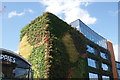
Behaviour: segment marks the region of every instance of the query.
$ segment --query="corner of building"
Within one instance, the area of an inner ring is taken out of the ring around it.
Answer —
[[[118,78],[116,66],[115,59],[114,51],[112,42],[108,40],[107,39],[107,43],[108,49],[109,51],[111,56],[112,68],[113,78],[117,80]]]

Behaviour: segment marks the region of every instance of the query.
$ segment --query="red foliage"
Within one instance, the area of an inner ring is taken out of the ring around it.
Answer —
[[[45,37],[44,40],[45,42],[49,40],[49,38]]]
[[[68,80],[71,80],[72,76],[73,71],[74,73],[75,68],[71,68],[68,74]]]

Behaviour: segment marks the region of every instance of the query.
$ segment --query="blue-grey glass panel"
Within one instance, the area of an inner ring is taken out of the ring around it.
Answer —
[[[116,63],[116,67],[120,69],[120,63]]]
[[[17,78],[28,78],[29,69],[17,68],[16,67],[13,71],[13,73],[16,79]]]
[[[106,39],[105,39],[92,30],[88,27],[82,22],[80,22],[80,30],[88,39],[101,46],[105,48],[107,48],[106,41]],[[89,33],[89,34],[88,35],[88,33]]]
[[[99,35],[91,29],[81,21],[79,20],[77,20],[71,23],[71,25],[75,27],[87,37],[87,38],[100,46],[101,46],[107,49],[106,39]],[[79,28],[78,29],[78,27],[79,27]]]
[[[87,46],[87,51],[91,53],[95,53],[94,54],[96,53],[94,48],[88,45]]]
[[[109,69],[108,65],[103,63],[102,64],[102,69],[106,71],[110,70]]]
[[[106,53],[100,52],[100,56],[105,59],[108,59],[108,57]]]
[[[93,73],[89,73],[89,79],[92,80],[98,80],[98,74]]]
[[[88,58],[88,66],[90,66],[96,68],[97,68],[97,61],[94,60],[90,58]]]
[[[102,76],[102,80],[110,80],[110,77],[108,76]]]
[[[80,29],[80,22],[81,21],[77,20],[69,24],[73,25],[72,26],[72,27],[76,27],[79,31]]]
[[[119,79],[120,77],[120,70],[117,70],[118,74]]]

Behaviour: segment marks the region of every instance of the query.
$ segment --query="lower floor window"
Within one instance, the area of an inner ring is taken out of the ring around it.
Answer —
[[[117,70],[118,74],[119,79],[120,77],[120,70]]]
[[[17,78],[28,78],[28,75],[29,69],[16,68],[13,70],[13,73],[16,79]]]
[[[26,79],[30,77],[31,71],[30,73],[30,68],[24,67],[15,66],[17,65],[17,64],[6,61],[2,61],[2,67],[1,65],[2,69],[2,72],[0,74],[0,78],[5,79],[9,79],[13,78],[11,79],[16,78],[25,78]],[[22,64],[24,63],[20,64],[20,65],[24,65]]]
[[[109,76],[102,76],[102,80],[110,80]]]
[[[89,79],[91,80],[96,79],[94,80],[98,80],[98,74],[93,73],[89,73]]]

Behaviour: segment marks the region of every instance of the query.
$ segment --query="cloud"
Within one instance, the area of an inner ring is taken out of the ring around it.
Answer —
[[[59,16],[59,17],[63,17],[60,15],[64,15],[64,20],[69,23],[77,19],[81,19],[84,23],[89,24],[94,24],[95,23],[97,19],[95,17],[91,17],[87,10],[86,10],[80,7],[85,6],[86,8],[89,4],[89,2],[80,2],[83,0],[41,0],[40,3],[42,3],[45,7],[46,5],[45,11],[48,11],[53,13]],[[86,0],[89,1],[93,1],[91,0]]]
[[[14,16],[21,16],[25,14],[24,12],[18,13],[15,11],[13,11],[8,14],[8,18],[12,18]]]
[[[15,11],[13,11],[8,14],[8,18],[12,18],[14,16],[21,16],[26,14],[26,12],[32,13],[35,12],[31,9],[26,9],[28,10],[24,10],[23,12],[18,13]]]
[[[118,44],[114,45],[113,45],[115,57],[116,61],[118,61]]]

